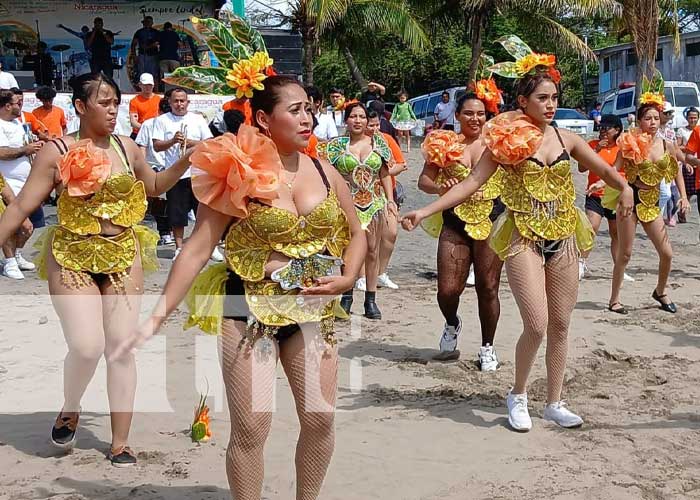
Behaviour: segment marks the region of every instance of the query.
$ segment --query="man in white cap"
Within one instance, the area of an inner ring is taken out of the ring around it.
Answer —
[[[157,117],[159,113],[159,105],[162,98],[153,92],[155,83],[153,75],[149,73],[144,73],[140,75],[139,83],[140,93],[133,98],[130,102],[129,107],[130,120],[132,128],[132,137],[134,140],[137,136],[142,124],[148,119]]]

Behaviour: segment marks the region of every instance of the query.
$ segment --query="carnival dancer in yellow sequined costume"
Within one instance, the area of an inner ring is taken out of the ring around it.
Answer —
[[[592,232],[584,214],[574,206],[575,195],[570,160],[572,156],[621,192],[617,214],[628,218],[632,208],[632,190],[618,173],[612,169],[578,136],[567,131],[559,131],[550,125],[557,107],[559,74],[554,67],[554,56],[535,54],[518,37],[509,37],[501,42],[516,57],[516,62],[498,64],[490,68],[494,73],[517,78],[514,94],[518,110],[499,115],[484,126],[484,140],[489,151],[484,154],[470,175],[436,201],[421,209],[405,214],[403,227],[410,230],[428,216],[458,205],[468,199],[502,166],[505,172],[501,197],[508,210],[496,221],[490,237],[492,248],[504,259],[509,283],[521,315],[524,331],[517,344],[515,356],[515,383],[507,398],[510,426],[519,431],[528,431],[532,424],[528,411],[526,388],[528,376],[542,341],[547,336],[547,402],[543,417],[563,427],[582,426],[582,419],[567,409],[561,399],[568,345],[567,339],[570,317],[576,302],[578,286],[578,253],[592,246]]]
[[[232,495],[239,500],[260,500],[264,473],[263,449],[271,426],[276,365],[281,360],[294,396],[301,429],[296,454],[297,500],[317,499],[334,449],[334,417],[338,357],[333,325],[338,295],[352,286],[366,254],[366,241],[346,181],[326,162],[321,163],[304,154],[311,134],[313,112],[305,91],[295,79],[268,75],[269,57],[260,66],[253,65],[245,79],[229,80],[235,91],[248,91],[248,82],[256,82],[250,97],[255,127],[243,125],[236,136],[228,134],[201,144],[193,155],[193,190],[200,203],[195,227],[173,267],[160,300],[151,317],[122,348],[127,351],[148,339],[186,296],[191,315],[187,326],[196,325],[209,334],[221,333],[223,373],[231,419],[231,433],[226,458],[227,472]],[[221,235],[225,234],[225,263],[209,267],[198,276]],[[220,29],[217,20],[197,20],[206,23],[227,39],[231,32]],[[232,17],[232,28],[241,20]],[[210,43],[212,50],[221,45]]]
[[[37,155],[26,185],[0,219],[0,244],[5,241],[54,188],[60,193],[58,201],[58,225],[48,228],[39,241],[40,257],[37,262],[40,276],[48,280],[49,290],[69,348],[64,365],[64,405],[52,430],[51,439],[56,446],[67,450],[75,444],[81,399],[101,357],[107,357],[107,389],[111,411],[112,445],[108,456],[116,467],[136,464],[136,457],[127,444],[136,385],[136,366],[133,353],[114,361],[108,356],[137,324],[144,272],[157,268],[155,249],[159,236],[141,223],[146,211],[146,196],[156,196],[173,186],[189,165],[185,157],[170,169],[156,174],[145,161],[139,148],[130,138],[113,135],[121,94],[114,81],[102,75],[85,74],[72,81],[74,106],[80,118],[80,132],[46,144]]]
[[[440,341],[440,352],[435,358],[441,360],[459,358],[457,346],[463,322],[457,314],[459,303],[471,265],[475,270],[475,282],[482,341],[478,356],[481,371],[495,371],[498,363],[493,343],[500,314],[499,290],[502,262],[487,242],[493,223],[505,208],[500,199],[504,171],[499,170],[468,200],[455,207],[436,214],[428,221],[424,221],[423,227],[435,236],[439,235],[437,258],[438,287],[437,300],[445,321]],[[492,79],[485,79],[473,84],[471,90],[457,101],[456,117],[460,124],[461,134],[440,130],[429,133],[422,146],[426,161],[418,183],[420,189],[426,193],[442,195],[469,175],[487,147],[481,139],[483,125],[498,111],[501,95]]]
[[[683,214],[689,207],[682,171],[678,162],[685,160],[685,155],[676,144],[667,141],[657,134],[660,126],[660,115],[663,111],[664,93],[664,83],[658,71],[651,81],[644,80],[640,104],[636,114],[638,127],[622,134],[617,142],[620,149],[615,165],[618,171],[624,169],[627,179],[634,193],[634,211],[630,217],[618,222],[618,232],[619,238],[618,257],[614,263],[612,287],[609,305],[609,310],[622,314],[628,314],[627,310],[620,301],[620,292],[626,267],[631,257],[637,224],[638,220],[657,251],[659,258],[659,265],[657,283],[651,295],[660,305],[662,310],[672,313],[677,311],[676,306],[666,294],[666,287],[672,264],[672,250],[659,205],[659,187],[662,179],[669,183],[674,180],[681,194],[680,209]]]

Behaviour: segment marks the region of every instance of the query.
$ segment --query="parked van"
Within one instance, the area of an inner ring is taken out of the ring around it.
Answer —
[[[689,106],[700,107],[700,93],[696,84],[692,82],[674,81],[667,81],[664,85],[665,100],[669,102],[674,108],[674,114],[673,127],[677,129],[686,126],[687,122],[683,116],[683,111]],[[636,89],[634,83],[623,83],[617,91],[605,97],[601,111],[602,114],[613,114],[618,116],[622,119],[624,124],[627,125],[627,116],[636,112],[635,104],[636,100]]]
[[[450,95],[450,101],[456,105],[457,100],[466,93],[466,87],[452,87],[438,90],[433,92],[409,99],[409,102],[412,106],[417,119],[425,121],[425,126],[432,125],[434,118],[434,112],[437,105],[441,100],[441,96],[446,90]],[[460,132],[460,126],[455,118],[455,131]]]

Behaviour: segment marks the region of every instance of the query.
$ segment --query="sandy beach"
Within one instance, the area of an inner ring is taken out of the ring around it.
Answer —
[[[623,302],[632,309],[627,317],[606,311],[612,266],[605,222],[589,262],[590,275],[582,282],[570,329],[569,358],[563,397],[586,420],[582,429],[565,431],[541,420],[546,388],[543,346],[531,376],[529,391],[534,427],[529,434],[514,433],[507,426],[504,398],[513,380],[514,346],[523,326],[503,272],[500,297],[502,311],[495,342],[501,365],[496,373],[481,373],[476,364],[480,335],[474,290],[466,289],[459,310],[465,325],[460,341],[461,359],[450,363],[432,362],[444,321],[436,304],[435,241],[421,231],[401,232],[389,275],[402,287],[398,291],[380,290],[377,298],[385,319],[373,323],[358,315],[339,326],[340,362],[336,449],[320,499],[328,500],[645,499],[663,500],[700,498],[700,249],[697,205],[693,198],[689,222],[669,229],[675,255],[668,293],[680,308],[676,316],[661,311],[650,296],[656,282],[657,255],[639,227],[629,272],[637,281],[623,285]],[[57,453],[49,443],[49,431],[62,402],[62,369],[66,347],[44,283],[29,272],[22,283],[0,277],[3,304],[0,319],[0,500],[113,500],[222,500],[230,498],[223,464],[230,423],[222,391],[215,338],[182,329],[185,309],[170,319],[164,332],[139,353],[139,392],[130,441],[140,460],[134,469],[115,469],[105,458],[110,440],[103,361],[85,397],[76,448],[69,456]],[[299,427],[288,385],[280,367],[273,429],[266,447],[265,499],[294,499],[294,451]],[[193,444],[187,432],[199,394],[209,381],[214,438],[206,444]],[[404,211],[424,204],[430,197],[418,192],[415,184],[422,164],[417,147],[410,156],[410,169],[400,177],[408,196]],[[173,248],[162,247],[161,271],[146,278],[146,305],[165,281]],[[580,207],[586,177],[575,172]],[[354,312],[361,313],[361,295],[357,291]]]

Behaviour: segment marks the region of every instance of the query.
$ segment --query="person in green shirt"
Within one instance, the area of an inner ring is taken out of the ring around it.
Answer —
[[[400,145],[402,137],[406,139],[407,147],[407,151],[410,152],[411,141],[410,140],[410,132],[416,125],[416,117],[411,104],[408,101],[408,94],[403,90],[399,95],[399,102],[394,107],[390,121],[397,131]]]

